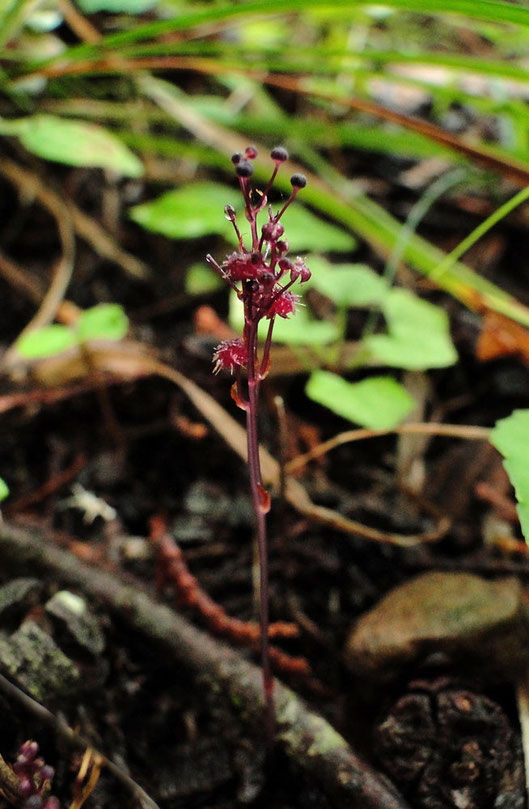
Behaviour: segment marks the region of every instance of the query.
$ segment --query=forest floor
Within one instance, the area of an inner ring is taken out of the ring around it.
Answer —
[[[214,627],[189,600],[195,583],[227,615],[247,623],[255,618],[252,512],[245,463],[181,386],[149,369],[137,354],[141,344],[208,394],[241,426],[225,375],[212,375],[211,351],[224,336],[227,301],[224,291],[191,299],[183,289],[184,268],[223,247],[205,240],[177,244],[128,224],[124,213],[135,184],[109,185],[99,171],[50,169],[45,183],[98,219],[104,214],[119,243],[149,265],[150,277],[140,280],[97,254],[93,244],[79,240],[75,271],[66,298],[82,308],[109,301],[121,303],[131,320],[131,338],[113,365],[62,363],[5,370],[0,395],[0,466],[12,492],[3,509],[4,531],[21,530],[29,543],[34,535],[167,606],[207,633]],[[297,623],[299,637],[273,641],[283,652],[308,664],[277,675],[345,738],[383,785],[390,778],[402,796],[396,806],[424,809],[520,809],[526,805],[516,683],[520,673],[465,651],[457,656],[434,644],[389,672],[354,666],[345,650],[351,628],[390,590],[423,573],[476,574],[490,581],[513,575],[525,582],[529,570],[500,456],[487,442],[438,437],[388,435],[342,446],[299,469],[295,477],[314,503],[391,536],[416,536],[408,548],[323,524],[297,509],[275,489],[269,523],[272,620]],[[34,567],[0,539],[0,669],[138,783],[162,809],[235,806],[317,809],[340,805],[318,773],[302,765],[281,745],[266,757],[264,733],[258,722],[247,724],[222,688],[204,684],[196,668],[138,627],[52,564]],[[424,391],[432,421],[487,427],[517,407],[529,407],[525,367],[514,357],[484,362],[475,355],[482,319],[424,284],[429,296],[447,308],[460,360],[456,367],[413,376],[409,383]],[[0,686],[2,717],[0,752],[9,763],[24,740],[36,739],[47,762],[57,770],[52,790],[64,806],[81,806],[82,784],[93,773],[86,807],[134,807],[139,797],[105,765],[92,753],[84,781],[80,774],[83,746],[66,740],[56,724]],[[305,376],[297,370],[267,379],[261,414],[261,441],[283,464],[344,429],[345,423],[303,396]],[[54,217],[40,204],[21,201],[12,182],[0,180],[0,239],[3,250],[38,288],[60,250]],[[523,232],[515,220],[468,258],[499,284],[525,299],[515,259],[523,254]],[[1,343],[7,348],[34,314],[35,302],[7,275],[3,261]],[[462,211],[453,203],[437,206],[424,223],[428,236],[446,250],[461,238]],[[173,538],[193,579],[174,584],[158,542],[161,532]],[[410,202],[405,188],[399,187],[384,202],[401,218]],[[88,638],[81,635],[74,617],[80,611],[89,616]],[[254,649],[238,646],[237,654],[259,663]],[[361,259],[377,268],[380,261],[364,246]],[[220,621],[220,642],[233,642]],[[65,589],[80,597],[84,607],[64,596]],[[354,315],[348,327],[352,336],[359,331]],[[472,228],[473,216],[465,215],[465,233]]]

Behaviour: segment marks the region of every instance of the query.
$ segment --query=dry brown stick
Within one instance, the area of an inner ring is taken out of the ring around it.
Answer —
[[[435,541],[444,535],[449,528],[450,520],[443,518],[433,530],[419,535],[406,535],[384,532],[363,524],[328,508],[313,503],[304,487],[292,477],[287,476],[285,480],[285,498],[295,509],[309,518],[327,525],[340,532],[361,536],[372,541],[405,547],[427,542]],[[170,380],[181,388],[199,411],[222,436],[231,448],[246,460],[246,437],[244,428],[236,422],[217,401],[187,377],[164,363],[145,357],[144,361],[145,368]],[[280,476],[280,468],[278,462],[261,446],[260,455],[262,475],[265,483],[278,487]]]
[[[489,439],[490,429],[485,427],[470,425],[442,424],[437,423],[419,422],[406,424],[388,429],[373,429],[361,428],[342,432],[328,440],[317,445],[307,452],[294,458],[285,465],[285,472],[290,473],[298,471],[310,461],[327,453],[333,449],[345,444],[372,438],[394,434],[405,434],[439,436],[483,441]]]
[[[55,219],[61,244],[62,254],[54,269],[52,280],[44,296],[36,313],[30,322],[24,329],[22,333],[47,325],[53,320],[60,305],[64,298],[73,270],[75,255],[75,236],[70,212],[68,207],[60,197],[52,191],[44,186],[36,175],[22,168],[10,160],[2,159],[0,163],[0,172],[12,183],[17,186],[21,194],[30,194],[36,197],[39,201]]]
[[[58,4],[66,22],[74,33],[84,42],[97,43],[101,38],[101,34],[77,9],[70,0],[59,0]]]
[[[0,250],[0,275],[18,291],[34,303],[39,305],[44,295],[44,290],[39,280],[31,276],[26,272],[17,264]]]
[[[147,265],[135,256],[122,248],[97,221],[72,204],[71,211],[74,226],[77,234],[92,246],[95,252],[102,258],[106,258],[115,263],[132,277],[144,280],[151,277],[151,272]]]
[[[37,177],[27,170],[7,159],[3,159],[0,163],[0,172],[24,194],[29,192],[35,196],[52,212],[66,210],[74,229],[78,236],[87,241],[99,256],[114,262],[132,277],[142,279],[149,278],[150,272],[146,264],[136,257],[119,246],[103,227],[69,200],[66,207],[59,195],[49,188]]]
[[[77,587],[92,599],[96,600],[147,638],[169,656],[198,676],[202,685],[216,694],[223,693],[238,713],[240,720],[254,731],[261,732],[264,706],[260,671],[234,651],[197,629],[167,606],[161,604],[131,584],[126,584],[112,574],[90,567],[71,554],[54,546],[51,537],[45,538],[34,529],[30,531],[4,523],[0,527],[0,554],[5,566],[15,574],[47,572],[64,585]],[[330,797],[336,809],[409,809],[408,805],[390,782],[361,759],[325,719],[310,710],[296,694],[277,681],[275,685],[275,698],[277,723],[276,740],[289,757],[312,776]]]

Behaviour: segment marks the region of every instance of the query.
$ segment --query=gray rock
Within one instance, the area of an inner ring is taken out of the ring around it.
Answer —
[[[0,666],[10,674],[36,699],[48,703],[55,698],[76,692],[79,687],[79,674],[77,668],[66,656],[47,633],[36,623],[30,620],[26,622],[11,636],[0,636]]]
[[[105,647],[105,638],[97,619],[90,611],[84,599],[78,595],[68,591],[64,590],[56,593],[45,605],[46,612],[56,619],[68,640],[72,641],[95,657],[101,654]]]
[[[522,586],[517,578],[507,578],[491,581],[470,574],[433,572],[422,575],[392,590],[370,611],[361,618],[350,632],[344,653],[346,662],[351,669],[361,674],[387,679],[397,674],[409,663],[437,653],[479,669],[479,674],[486,679],[507,679],[528,664],[529,658],[529,612],[524,602]]]

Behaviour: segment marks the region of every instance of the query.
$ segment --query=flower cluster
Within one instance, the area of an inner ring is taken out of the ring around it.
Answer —
[[[39,749],[38,744],[33,741],[26,741],[20,748],[15,762],[12,769],[19,778],[18,791],[22,800],[21,805],[24,809],[61,809],[57,798],[49,795],[54,774],[54,769],[46,763],[41,757],[37,757]]]
[[[301,284],[310,278],[311,273],[301,257],[292,260],[287,257],[289,246],[284,234],[284,228],[280,220],[298,192],[307,184],[303,174],[294,174],[290,180],[293,192],[276,214],[268,203],[268,196],[280,167],[289,157],[284,147],[276,147],[271,153],[274,169],[264,191],[252,191],[249,180],[253,173],[253,161],[258,154],[254,146],[248,146],[244,153],[236,153],[232,158],[244,200],[244,214],[250,226],[251,247],[246,247],[236,221],[236,212],[230,204],[225,206],[225,217],[233,224],[239,247],[227,257],[221,266],[208,254],[207,259],[236,293],[243,304],[245,323],[243,338],[226,341],[217,346],[214,356],[215,372],[224,369],[239,373],[240,369],[256,362],[257,327],[260,321],[266,317],[269,321],[269,329],[260,366],[255,373],[261,379],[267,374],[272,331],[275,317],[287,318],[295,312],[299,297],[289,290],[298,280]],[[258,232],[257,216],[267,207],[267,220]]]

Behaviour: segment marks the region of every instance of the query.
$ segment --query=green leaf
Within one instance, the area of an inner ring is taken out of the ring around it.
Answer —
[[[311,375],[307,383],[305,391],[308,397],[331,410],[338,415],[362,426],[372,429],[390,429],[399,424],[415,405],[414,400],[402,385],[392,378],[385,376],[369,378],[359,382],[352,383],[333,373],[322,370],[316,370]]]
[[[122,306],[112,303],[100,304],[86,310],[82,313],[77,324],[76,332],[78,340],[83,342],[91,339],[120,340],[126,335],[129,327],[129,322]]]
[[[200,295],[213,292],[224,286],[224,283],[218,272],[202,264],[193,264],[187,271],[185,279],[185,290],[188,295]]]
[[[275,319],[273,334],[273,342],[290,345],[313,346],[323,346],[335,342],[339,336],[337,326],[332,322],[324,320],[318,320],[310,316],[306,308],[299,304],[295,314],[286,319],[279,317]],[[229,321],[231,326],[238,331],[242,331],[244,325],[243,306],[234,291],[230,294]],[[259,325],[259,339],[264,342],[268,329],[269,321],[265,318]]]
[[[331,300],[339,307],[365,307],[380,304],[391,291],[383,278],[366,265],[360,264],[332,264],[319,256],[307,256],[306,262],[313,274],[309,285]]]
[[[64,119],[53,115],[40,114],[9,123],[10,133],[16,134],[27,149],[40,157],[73,166],[98,167],[112,170],[121,175],[139,178],[143,173],[143,165],[121,140],[104,128],[95,124]]]
[[[215,183],[197,182],[165,193],[151,202],[135,206],[130,210],[130,215],[133,220],[147,229],[174,239],[192,239],[211,234],[230,235],[233,231],[231,224],[225,220],[224,209],[227,202],[235,206],[240,201],[237,189]]]
[[[276,317],[273,332],[273,342],[282,343],[293,346],[297,345],[304,346],[321,346],[328,345],[339,339],[339,332],[335,323],[325,320],[318,320],[310,316],[306,308],[298,306],[296,314],[286,319]],[[259,331],[260,339],[265,339],[269,321],[265,321]]]
[[[133,220],[147,229],[175,239],[190,239],[212,234],[222,235],[236,246],[237,241],[233,227],[225,218],[224,208],[227,203],[231,204],[239,214],[239,227],[244,238],[249,235],[249,226],[244,217],[241,194],[237,188],[217,183],[197,182],[165,193],[153,201],[134,206],[129,213]],[[291,250],[321,250],[348,251],[356,247],[355,239],[342,229],[321,220],[301,205],[297,204],[289,208],[282,219]],[[264,214],[260,217],[264,222]]]
[[[529,467],[527,460],[529,453],[529,410],[516,410],[508,417],[498,421],[491,433],[490,440],[492,444],[504,457],[504,466],[515,491],[517,502],[517,509],[523,534],[527,543],[529,543]]]
[[[305,250],[343,252],[347,252],[355,249],[357,243],[353,236],[344,230],[317,217],[307,208],[302,205],[296,200],[287,210],[281,219],[291,251]],[[273,210],[279,210],[281,206],[277,205]]]
[[[449,366],[457,362],[457,354],[450,336],[448,315],[439,307],[419,298],[407,290],[394,288],[385,298],[381,307],[387,322],[388,334],[369,335],[363,342],[374,355],[376,359],[389,366],[415,370]]]
[[[78,344],[74,331],[67,326],[58,324],[53,324],[48,326],[28,332],[21,337],[17,342],[16,346],[20,355],[27,359],[38,359],[56,355]]]
[[[3,479],[4,478],[0,478],[0,501],[2,501],[7,498],[8,494],[9,496],[10,491],[7,485]]]
[[[159,0],[77,0],[77,4],[81,10],[86,14],[95,13],[101,11],[116,13],[139,14],[156,6]]]

